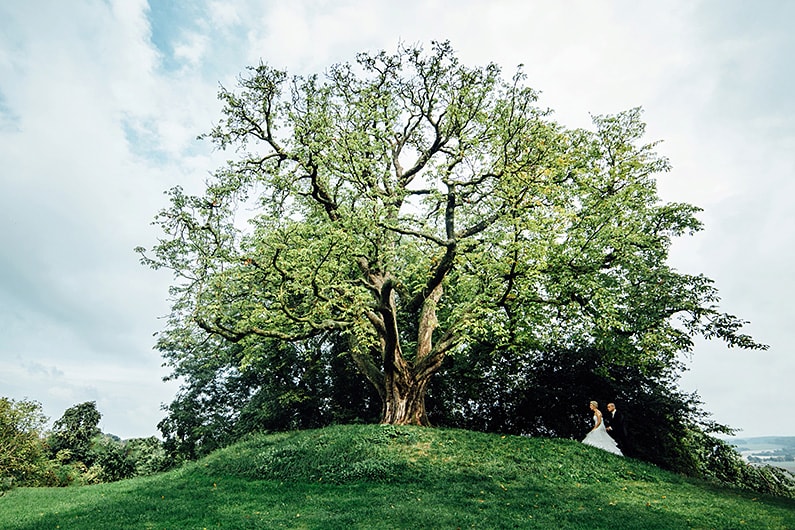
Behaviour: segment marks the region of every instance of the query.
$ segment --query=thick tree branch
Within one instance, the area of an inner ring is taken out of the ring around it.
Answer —
[[[400,350],[400,346],[397,322],[396,310],[393,297],[393,290],[394,284],[392,280],[387,279],[383,283],[381,290],[378,312],[381,316],[383,321],[384,341],[384,368],[388,371],[393,370],[404,363]]]

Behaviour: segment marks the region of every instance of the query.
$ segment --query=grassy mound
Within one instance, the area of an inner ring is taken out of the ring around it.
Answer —
[[[508,483],[517,480],[537,482],[541,485],[572,480],[576,483],[642,479],[656,482],[657,468],[592,450],[569,440],[560,440],[497,435],[457,430],[368,425],[364,426],[339,426],[318,430],[256,436],[210,455],[199,464],[211,473],[240,476],[248,479],[347,484],[354,482],[369,482],[398,484],[438,481],[466,483],[486,477]],[[677,477],[666,476],[667,481]]]
[[[73,528],[562,528],[637,528],[795,528],[795,500],[764,497],[683,478],[638,461],[618,457],[574,441],[494,435],[455,430],[369,425],[332,427],[324,429],[254,436],[174,471],[156,476],[88,487],[17,489],[0,499],[0,529]]]

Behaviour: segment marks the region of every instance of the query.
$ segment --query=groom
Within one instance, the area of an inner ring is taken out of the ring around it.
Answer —
[[[614,403],[607,403],[607,412],[604,416],[604,421],[606,430],[611,437],[615,440],[619,448],[624,455],[627,455],[627,433],[625,424],[623,414],[617,410]]]

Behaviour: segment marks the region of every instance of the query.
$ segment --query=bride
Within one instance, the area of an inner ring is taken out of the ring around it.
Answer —
[[[593,414],[594,426],[582,442],[589,445],[593,446],[618,455],[623,456],[616,443],[606,430],[602,418],[602,414],[598,407],[597,401],[591,401],[589,406]]]

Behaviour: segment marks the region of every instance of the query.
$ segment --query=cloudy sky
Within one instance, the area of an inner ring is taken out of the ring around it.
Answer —
[[[675,243],[671,262],[683,272],[707,274],[722,293],[721,309],[751,321],[746,330],[771,348],[763,353],[729,350],[718,343],[699,342],[680,385],[687,391],[697,390],[716,420],[743,430],[741,436],[795,435],[792,409],[795,367],[794,282],[791,270],[795,255],[795,73],[793,69],[795,1],[667,0],[658,3],[629,0],[413,0],[393,1],[251,0],[32,0],[0,3],[0,397],[37,399],[53,421],[74,404],[95,399],[103,416],[101,428],[124,438],[157,435],[161,404],[171,402],[177,387],[160,379],[167,373],[152,346],[166,312],[169,275],[140,266],[133,247],[150,246],[158,235],[150,220],[166,202],[162,191],[177,184],[198,190],[208,172],[221,165],[223,155],[195,138],[219,119],[218,84],[231,88],[244,68],[262,61],[297,74],[322,71],[330,63],[352,60],[358,50],[396,49],[397,44],[449,39],[462,60],[470,64],[499,63],[509,75],[522,62],[530,85],[542,92],[540,104],[554,109],[556,118],[567,126],[588,126],[591,114],[607,114],[642,105],[650,140],[663,140],[659,150],[671,159],[674,170],[658,180],[662,199],[702,206],[706,231]]]

